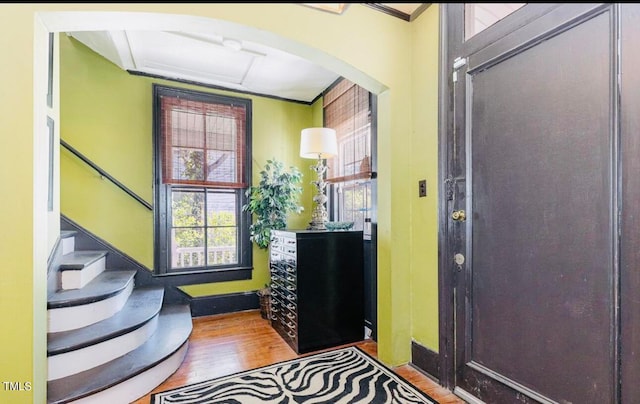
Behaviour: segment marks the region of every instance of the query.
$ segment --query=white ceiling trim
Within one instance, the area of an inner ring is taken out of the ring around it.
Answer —
[[[343,61],[300,42],[252,27],[226,21],[197,16],[131,12],[62,12],[38,12],[38,17],[50,32],[67,32],[122,69],[144,73],[140,58],[136,51],[132,33],[144,31],[176,32],[192,35],[210,37],[218,35],[239,40],[245,49],[267,55],[252,63],[241,84],[231,87],[213,79],[201,83],[309,103],[340,76],[348,78],[377,95],[386,91],[386,87]],[[312,75],[304,77],[303,73],[309,67],[316,69]],[[270,58],[272,52],[279,57]]]
[[[120,64],[116,63],[125,70],[130,70],[137,69],[133,56],[131,52],[129,40],[126,31],[106,31],[110,33],[111,39],[116,50],[117,51]]]

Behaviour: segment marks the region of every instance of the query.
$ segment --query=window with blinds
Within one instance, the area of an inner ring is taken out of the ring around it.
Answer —
[[[216,104],[168,96],[161,96],[161,109],[162,119],[161,128],[163,143],[162,181],[166,184],[184,184],[233,188],[246,188],[244,168],[244,148],[246,111],[244,106]]]
[[[154,86],[154,161],[156,177],[155,198],[155,230],[156,272],[161,273],[196,273],[222,271],[231,275],[233,269],[246,269],[251,267],[252,251],[249,235],[250,215],[242,213],[241,207],[246,203],[245,191],[250,181],[247,177],[251,171],[250,160],[251,100],[242,99],[183,89]]]
[[[338,156],[327,161],[328,168],[327,175],[327,182],[341,182],[356,179],[371,177],[371,119],[369,93],[368,91],[347,80],[343,79],[327,92],[323,99],[325,126],[336,130],[338,146]]]
[[[330,210],[332,220],[351,221],[355,222],[354,229],[363,231],[365,238],[370,238],[371,234],[372,198],[372,120],[370,92],[346,79],[342,79],[324,94],[323,100],[324,122],[325,126],[336,130],[338,149],[338,156],[327,160],[328,167],[326,180],[330,185]]]

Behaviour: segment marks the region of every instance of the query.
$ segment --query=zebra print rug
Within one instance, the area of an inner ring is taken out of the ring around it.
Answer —
[[[151,400],[153,404],[183,403],[196,404],[226,403],[277,403],[335,404],[358,403],[369,404],[406,403],[438,403],[357,347],[349,347],[299,358],[174,389],[152,395]]]

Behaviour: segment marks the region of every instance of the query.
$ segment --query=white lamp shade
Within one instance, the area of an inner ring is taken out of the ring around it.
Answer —
[[[304,158],[312,158],[316,159],[321,158],[330,158],[336,156],[338,153],[336,131],[330,128],[316,127],[318,128],[309,128],[303,129],[301,133],[300,156]]]

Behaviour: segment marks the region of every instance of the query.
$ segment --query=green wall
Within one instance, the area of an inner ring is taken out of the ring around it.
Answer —
[[[304,176],[304,191],[300,201],[305,208],[304,214],[290,216],[289,227],[302,229],[309,220],[311,205],[310,172],[304,169],[309,163],[298,156],[298,145],[300,130],[313,124],[313,107],[303,104],[211,89],[128,74],[75,39],[64,35],[60,39],[61,122],[61,138],[150,203],[153,203],[152,186],[152,83],[252,99],[252,126],[253,178],[256,183],[259,179],[259,173],[267,160],[272,157],[299,168]],[[153,268],[153,214],[106,179],[101,179],[99,175],[64,148],[61,154],[61,210],[63,214],[149,268]],[[199,296],[257,290],[268,281],[267,252],[254,245],[254,272],[251,280],[186,286],[181,289],[193,296]]]
[[[0,379],[8,381],[31,381],[32,391],[10,392],[0,391],[0,402],[22,403],[43,402],[46,395],[46,261],[50,249],[47,235],[57,231],[47,219],[46,190],[47,159],[42,156],[43,145],[47,143],[46,118],[46,33],[73,30],[120,29],[186,29],[195,27],[206,32],[218,30],[249,40],[261,42],[304,57],[332,70],[378,95],[378,184],[378,280],[379,358],[390,366],[405,363],[410,359],[410,342],[414,335],[435,350],[439,327],[432,320],[437,309],[434,298],[437,294],[437,261],[434,243],[429,239],[437,233],[434,172],[437,166],[435,150],[416,151],[435,142],[436,120],[427,122],[417,118],[421,113],[436,116],[436,107],[426,99],[435,95],[436,78],[429,74],[428,79],[420,76],[431,69],[438,57],[436,49],[429,45],[438,31],[436,24],[437,4],[431,5],[425,14],[410,23],[355,3],[339,16],[290,3],[86,3],[13,3],[0,6],[0,52],[8,61],[0,64],[0,110],[5,112],[0,122],[0,160],[4,168],[0,173],[0,182],[5,190],[0,211],[0,261],[0,314],[4,320],[4,332],[0,334]],[[416,183],[417,178],[428,178],[429,197],[417,200]],[[134,178],[125,183],[141,194],[150,193],[148,186]],[[148,240],[135,247],[143,260],[150,260]],[[316,113],[311,112],[299,129],[311,122],[318,125]],[[132,220],[144,221],[144,213],[132,213]],[[151,147],[142,139],[134,138],[143,149]],[[104,12],[123,12],[114,19]],[[429,254],[419,253],[421,248],[434,248]],[[91,136],[86,133],[75,133],[76,137]],[[124,149],[125,160],[132,151]],[[426,284],[411,286],[417,280]],[[304,162],[297,164],[304,173]],[[54,102],[62,95],[54,93]],[[418,293],[430,296],[424,300]]]
[[[438,30],[439,12],[437,5],[432,5],[417,19],[412,22],[413,65],[413,130],[411,136],[410,171],[411,239],[411,311],[412,339],[438,353],[438,271],[437,266],[438,256],[438,85],[439,61],[437,57],[439,44],[439,34]],[[417,197],[418,181],[423,179],[427,180],[427,197],[421,198]]]

